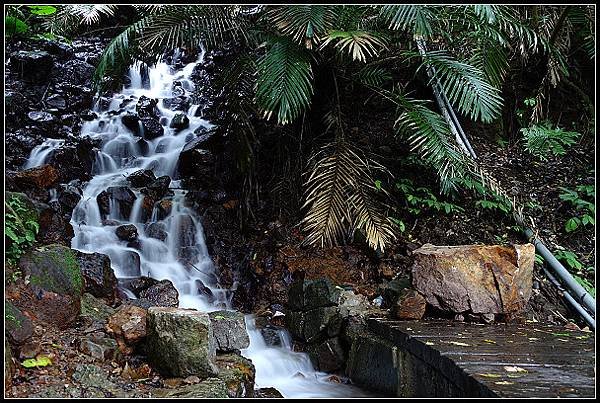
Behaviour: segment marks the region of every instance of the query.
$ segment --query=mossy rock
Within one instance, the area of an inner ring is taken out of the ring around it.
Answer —
[[[19,267],[23,270],[24,274],[29,276],[29,281],[32,286],[41,288],[41,289],[63,295],[76,296],[78,297],[84,294],[84,281],[81,269],[76,256],[75,251],[65,246],[55,244],[38,248],[23,256],[19,262]]]
[[[12,302],[5,300],[5,311],[4,315],[5,319],[5,332],[9,341],[15,345],[20,345],[24,343],[29,339],[30,339],[33,333],[33,326],[31,320],[22,313]]]
[[[159,389],[154,393],[155,397],[164,398],[229,398],[226,382],[218,378],[209,378],[197,384],[183,386],[173,389]]]
[[[81,316],[91,317],[94,320],[103,321],[107,321],[110,316],[115,313],[115,309],[112,308],[105,303],[101,300],[86,292],[81,299]]]
[[[255,372],[255,368],[251,360],[234,353],[217,355],[216,363],[219,368],[219,373],[218,378],[223,380],[227,386],[228,392],[228,396],[232,398],[247,397],[253,397],[254,392]]]

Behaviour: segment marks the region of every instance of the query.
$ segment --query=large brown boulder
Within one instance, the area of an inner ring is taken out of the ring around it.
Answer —
[[[31,185],[40,188],[49,188],[55,185],[59,177],[57,169],[50,165],[41,165],[43,166],[28,169],[23,171],[17,172],[14,177],[16,183],[23,186]]]
[[[140,307],[132,305],[122,305],[113,315],[108,318],[108,322],[106,327],[108,332],[114,335],[120,350],[126,354],[130,354],[138,343],[146,337],[147,311]]]
[[[456,313],[493,314],[516,313],[524,308],[531,294],[535,247],[531,244],[503,246],[468,245],[464,246],[443,246],[425,245],[413,252],[414,260],[412,269],[413,285],[425,298],[429,304],[443,311]]]

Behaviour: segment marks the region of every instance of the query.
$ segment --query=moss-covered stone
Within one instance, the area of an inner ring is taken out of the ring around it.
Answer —
[[[159,389],[154,394],[155,397],[166,398],[229,398],[226,382],[218,378],[208,378],[200,383],[191,385],[188,385],[172,389]]]
[[[255,372],[255,368],[251,360],[234,353],[217,355],[216,363],[219,368],[219,374],[218,378],[223,380],[227,386],[228,396],[232,398],[247,397],[253,397],[254,392]]]
[[[38,248],[24,256],[20,259],[19,266],[29,278],[30,284],[44,290],[63,295],[80,296],[84,293],[84,281],[80,267],[74,250],[64,246],[55,244]]]
[[[27,341],[32,336],[33,330],[33,326],[31,320],[27,317],[15,306],[9,301],[5,299],[5,309],[4,313],[5,323],[5,332],[9,341],[13,344],[20,345]]]
[[[102,321],[106,321],[111,315],[115,313],[115,309],[114,309],[107,305],[101,300],[86,292],[81,299],[81,316],[91,317],[94,320]]]

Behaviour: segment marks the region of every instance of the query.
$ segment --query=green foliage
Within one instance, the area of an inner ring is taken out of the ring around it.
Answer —
[[[50,15],[55,14],[57,10],[56,7],[52,6],[42,5],[43,6],[37,5],[30,5],[28,7],[31,13],[37,15],[42,16],[46,16]]]
[[[313,91],[313,74],[309,56],[306,51],[296,45],[288,39],[279,37],[274,39],[266,54],[259,60],[257,65],[258,75],[256,95],[256,101],[263,111],[264,115],[268,120],[274,113],[279,122],[284,124],[293,120],[308,107]]]
[[[540,124],[521,129],[526,143],[526,147],[527,151],[544,161],[547,160],[547,156],[551,154],[555,156],[562,156],[566,154],[568,147],[576,143],[577,138],[582,135],[576,132],[566,131],[560,128],[551,129],[549,121]]]
[[[447,214],[452,214],[460,212],[465,212],[463,208],[447,201],[439,200],[437,196],[428,188],[424,187],[415,188],[411,180],[403,179],[395,183],[396,189],[400,191],[404,196],[408,206],[409,214],[418,215],[422,210],[426,209]]]
[[[591,185],[582,185],[573,190],[561,187],[562,192],[560,193],[559,198],[572,206],[580,215],[572,217],[565,223],[565,232],[572,232],[581,227],[590,225],[591,226],[595,226],[595,188]],[[594,203],[586,200],[580,196],[580,193],[584,194],[584,197],[594,199]]]
[[[439,81],[450,102],[457,106],[458,110],[472,119],[490,123],[500,115],[502,108],[502,99],[499,89],[488,83],[484,72],[475,66],[457,60],[446,51],[427,51],[422,66],[430,66],[434,68],[434,80]]]
[[[6,211],[5,218],[5,236],[9,240],[6,252],[7,261],[13,265],[16,261],[24,252],[28,248],[35,242],[35,237],[39,230],[39,223],[31,218],[28,210],[22,200],[18,197],[13,197],[4,202]]]
[[[33,358],[25,359],[21,364],[22,366],[29,369],[34,368],[44,367],[49,365],[53,365],[51,359],[47,356],[43,355],[39,355],[35,358]]]
[[[367,58],[371,58],[377,56],[382,50],[387,48],[386,42],[380,35],[370,32],[357,30],[349,31],[331,30],[326,37],[321,47],[323,48],[333,43],[337,50],[342,53],[346,52],[354,60],[367,63]]]
[[[333,29],[336,20],[338,16],[339,7],[319,5],[285,5],[272,8],[267,14],[267,18],[285,35],[289,37],[296,43],[310,49],[314,45],[319,43],[321,39],[329,30]]]
[[[28,25],[24,21],[19,18],[12,16],[5,16],[5,31],[7,36],[10,37],[15,35],[20,34],[26,33],[29,29]]]

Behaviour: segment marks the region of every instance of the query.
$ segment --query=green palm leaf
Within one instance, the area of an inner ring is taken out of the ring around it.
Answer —
[[[284,34],[291,37],[297,43],[305,46],[309,48],[318,43],[319,39],[329,30],[332,29],[338,13],[338,6],[308,5],[287,5],[275,7],[268,12],[267,18]]]
[[[266,53],[257,63],[258,76],[257,83],[256,100],[259,107],[263,110],[264,116],[268,119],[275,114],[279,123],[285,124],[291,122],[304,110],[308,107],[313,91],[313,74],[309,56],[305,50],[286,38],[276,38]]]
[[[342,53],[347,52],[352,59],[361,62],[366,62],[368,57],[374,57],[378,55],[380,51],[387,48],[385,40],[377,34],[365,31],[345,31],[333,30],[329,32],[321,46],[322,49],[332,43]]]
[[[482,122],[491,122],[500,115],[503,101],[499,89],[488,83],[483,72],[478,68],[469,64],[456,60],[445,51],[430,51],[425,54],[423,66],[431,66],[435,69],[434,79],[438,80],[448,98],[458,109],[462,113]]]
[[[381,17],[388,22],[390,29],[407,31],[416,36],[422,37],[426,39],[432,36],[434,31],[433,24],[436,20],[437,10],[435,6],[413,5],[386,5],[381,8]]]

